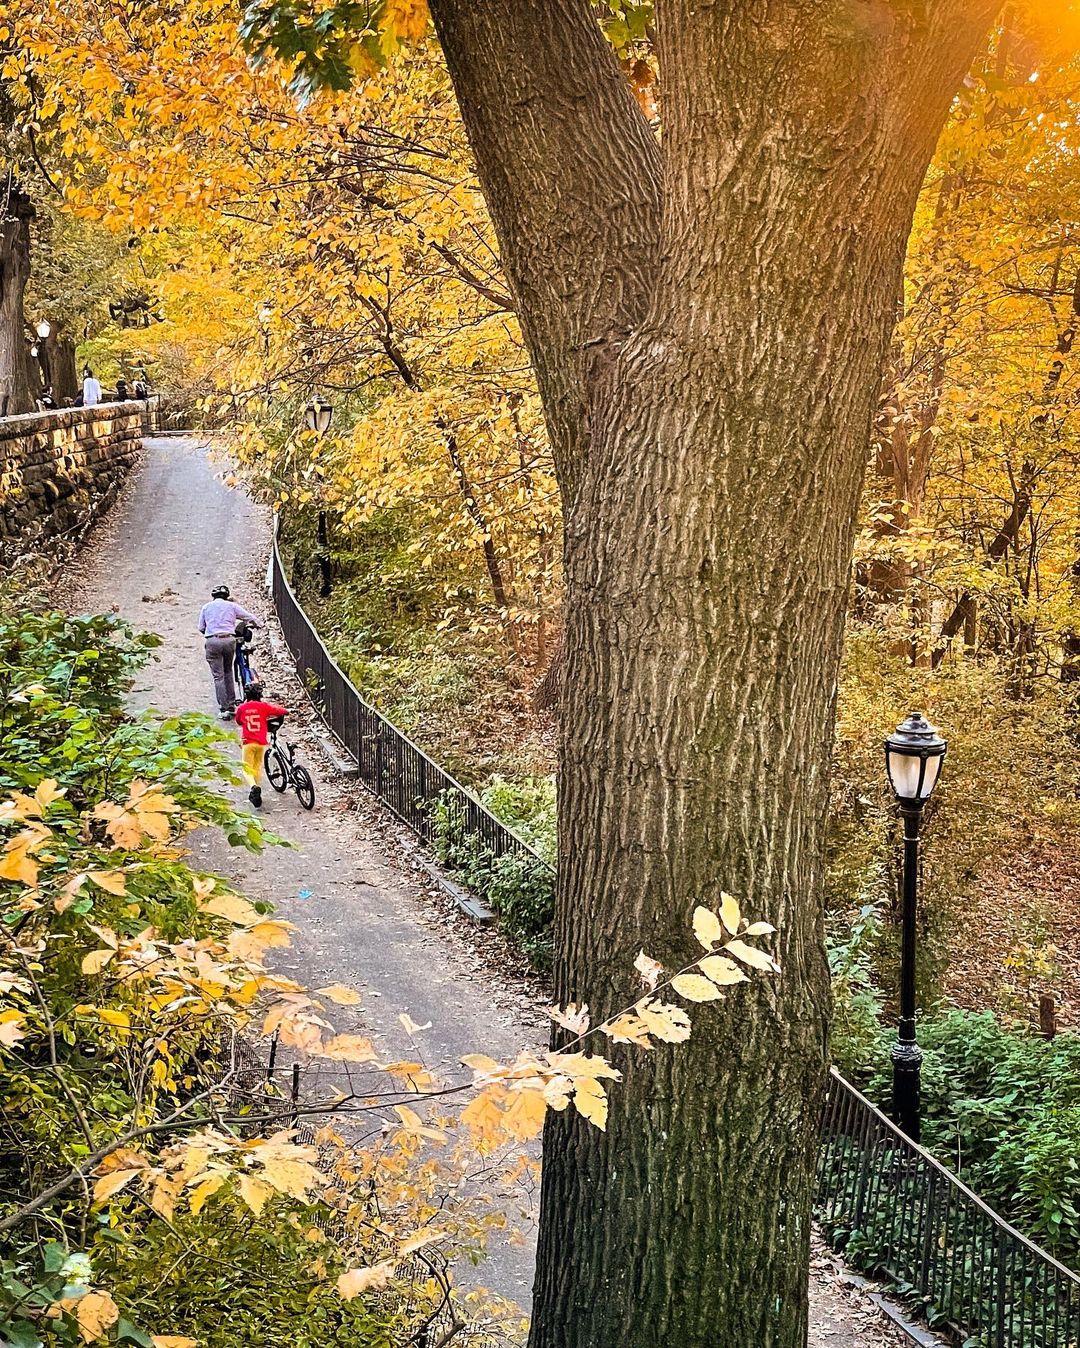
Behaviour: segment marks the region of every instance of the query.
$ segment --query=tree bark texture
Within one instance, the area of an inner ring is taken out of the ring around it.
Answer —
[[[783,973],[695,1011],[688,1044],[616,1054],[625,1079],[613,1088],[606,1133],[565,1111],[547,1122],[532,1348],[795,1348],[806,1340],[810,1210],[826,1059],[827,980],[822,927],[823,828],[838,665],[858,496],[915,199],[939,130],[994,7],[971,0],[833,2],[662,0],[657,9],[664,144],[659,221],[650,196],[658,156],[638,108],[614,88],[616,62],[595,37],[588,1],[556,0],[538,15],[525,0],[433,0],[432,8],[456,85],[541,385],[564,495],[567,598],[559,805],[560,869],[556,925],[556,1000],[589,1003],[595,1022],[633,999],[632,962],[640,947],[672,969],[696,957],[691,911],[729,889],[750,913],[776,923]]]
[[[13,415],[33,410],[29,370],[30,360],[25,332],[24,295],[30,274],[31,222],[35,213],[30,199],[9,181],[0,197],[0,416]]]

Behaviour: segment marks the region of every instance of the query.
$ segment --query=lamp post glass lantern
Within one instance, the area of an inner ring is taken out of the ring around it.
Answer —
[[[937,783],[948,744],[921,713],[912,712],[885,741],[886,770],[904,821],[904,839],[900,1010],[897,1041],[890,1052],[893,1065],[893,1119],[914,1142],[920,1141],[920,1077],[922,1054],[916,1040],[916,932],[920,829],[924,807]]]
[[[333,405],[317,397],[305,408],[305,421],[308,430],[321,434],[325,433],[331,425],[334,410]]]
[[[51,332],[51,326],[47,320],[40,320],[36,326],[36,335],[43,340],[47,339]]]

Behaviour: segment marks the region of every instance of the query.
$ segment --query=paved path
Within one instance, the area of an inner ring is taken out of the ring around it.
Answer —
[[[278,966],[312,988],[339,981],[364,992],[363,1023],[339,1025],[375,1033],[387,1053],[416,1055],[397,1017],[406,1012],[417,1024],[434,1023],[419,1040],[426,1065],[438,1075],[452,1075],[463,1053],[483,1051],[500,1057],[539,1039],[541,1018],[522,1008],[520,994],[488,977],[469,945],[486,937],[470,931],[466,940],[447,928],[402,859],[393,831],[382,829],[370,810],[344,812],[315,755],[308,756],[321,800],[312,814],[302,811],[291,793],[281,798],[265,789],[267,823],[295,847],[269,849],[257,857],[232,849],[216,834],[197,835],[192,846],[196,864],[226,875],[252,897],[267,897],[298,930]],[[135,699],[166,712],[215,708],[196,623],[199,609],[216,583],[225,583],[256,612],[266,613],[268,600],[258,587],[269,549],[269,517],[240,490],[225,485],[229,465],[214,460],[195,436],[147,439],[144,460],[123,497],[72,569],[72,600],[83,610],[112,611],[163,636],[164,644]],[[813,1276],[813,1348],[874,1348],[907,1342],[886,1327],[868,1300],[842,1290],[829,1266],[818,1259]],[[528,1305],[535,1238],[531,1213],[517,1214],[520,1236],[496,1242],[481,1276],[501,1294]]]

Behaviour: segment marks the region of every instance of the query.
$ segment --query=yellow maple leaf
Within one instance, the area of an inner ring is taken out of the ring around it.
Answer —
[[[119,1310],[112,1298],[107,1292],[91,1291],[79,1299],[75,1309],[76,1317],[82,1337],[87,1343],[103,1336],[120,1318]]]
[[[261,916],[252,904],[241,895],[229,893],[215,895],[202,905],[203,910],[223,918],[239,926],[254,926],[260,922]]]
[[[630,1013],[625,1013],[600,1027],[615,1043],[631,1043],[645,1049],[651,1049],[653,1045],[646,1025],[639,1017]]]
[[[190,1197],[190,1208],[193,1215],[197,1215],[208,1200],[224,1186],[228,1176],[218,1170],[207,1175],[196,1184]]]
[[[520,1140],[527,1140],[538,1136],[542,1130],[548,1106],[548,1102],[543,1090],[533,1088],[511,1091],[503,1117],[504,1125],[512,1135]]]
[[[505,1136],[505,1127],[500,1102],[506,1095],[505,1087],[495,1085],[486,1087],[465,1107],[460,1116],[461,1120],[477,1142],[482,1143],[494,1141]]]
[[[239,1189],[241,1197],[250,1209],[257,1215],[261,1212],[267,1201],[276,1191],[272,1185],[252,1175],[244,1174],[239,1181]]]
[[[602,1131],[606,1130],[608,1111],[608,1100],[603,1088],[597,1080],[590,1078],[584,1078],[576,1081],[573,1099],[574,1106],[580,1114]]]
[[[154,1348],[197,1348],[197,1340],[186,1336],[178,1335],[150,1335]]]

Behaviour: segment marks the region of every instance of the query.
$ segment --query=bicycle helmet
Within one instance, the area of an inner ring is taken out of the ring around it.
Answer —
[[[217,585],[212,590],[212,598],[217,599],[228,599],[230,596],[230,591],[228,585]]]

